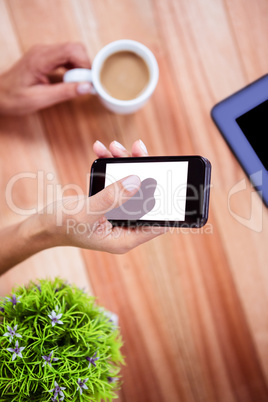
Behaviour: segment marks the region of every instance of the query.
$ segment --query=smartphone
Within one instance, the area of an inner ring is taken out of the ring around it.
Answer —
[[[151,156],[147,157],[109,158],[97,159],[92,163],[89,196],[92,196],[114,182],[130,175],[138,175],[141,180],[141,186],[135,194],[120,206],[109,211],[104,211],[106,218],[114,225],[127,226],[148,225],[153,226],[202,227],[208,220],[211,168],[211,164],[206,158],[199,156]]]

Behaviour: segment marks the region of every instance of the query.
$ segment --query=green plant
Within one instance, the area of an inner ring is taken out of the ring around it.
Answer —
[[[107,311],[95,304],[95,299],[73,285],[67,284],[57,277],[54,281],[41,280],[36,284],[31,282],[28,287],[19,287],[13,290],[12,297],[0,298],[0,402],[15,401],[21,402],[28,401],[110,401],[117,397],[115,392],[119,387],[119,372],[123,359],[120,350],[122,343],[121,337],[118,329]]]

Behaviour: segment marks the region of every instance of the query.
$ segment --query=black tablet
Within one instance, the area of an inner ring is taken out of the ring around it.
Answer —
[[[214,106],[211,113],[213,120],[237,158],[256,189],[262,198],[266,206],[268,206],[268,108],[268,74],[267,74]]]

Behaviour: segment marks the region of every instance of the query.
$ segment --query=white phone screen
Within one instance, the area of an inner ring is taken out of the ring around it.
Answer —
[[[187,186],[188,168],[188,161],[173,162],[117,163],[106,163],[105,187],[112,183],[130,175],[136,175],[140,177],[142,183],[140,189],[134,196],[119,207],[114,209],[106,214],[107,219],[126,220],[175,221],[185,221],[185,215]]]

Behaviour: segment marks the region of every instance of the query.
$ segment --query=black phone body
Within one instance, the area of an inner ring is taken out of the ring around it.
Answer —
[[[211,164],[206,158],[199,156],[151,156],[147,157],[109,158],[97,159],[92,163],[89,196],[96,194],[110,184],[129,175],[138,175],[141,180],[141,187],[134,196],[119,207],[104,214],[113,225],[122,226],[129,226],[146,225],[153,226],[201,227],[207,222],[208,216],[211,172]]]

